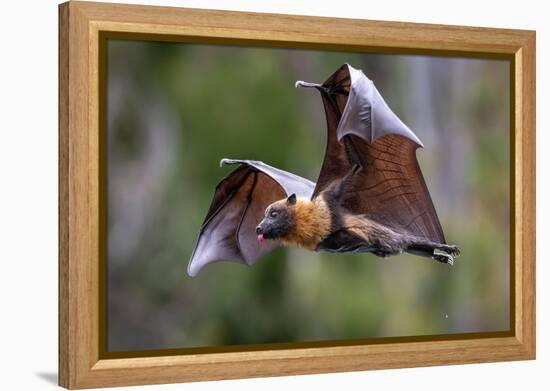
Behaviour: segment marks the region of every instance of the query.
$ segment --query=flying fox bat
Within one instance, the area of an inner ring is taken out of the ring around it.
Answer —
[[[320,92],[325,111],[328,132],[325,156],[317,183],[270,166],[259,161],[222,159],[221,164],[238,164],[239,166],[218,184],[188,265],[188,275],[195,276],[205,265],[219,261],[233,261],[251,265],[261,256],[281,245],[297,245],[310,250],[340,253],[371,253],[383,258],[407,252],[452,265],[454,257],[459,255],[459,247],[446,244],[443,232],[416,157],[416,149],[423,146],[422,142],[390,109],[372,82],[360,71],[345,63],[321,85],[298,81],[295,87],[312,87]]]

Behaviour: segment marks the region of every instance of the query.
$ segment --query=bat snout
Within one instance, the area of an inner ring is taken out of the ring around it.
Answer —
[[[263,242],[265,238],[266,239],[274,239],[275,237],[273,233],[273,226],[264,220],[262,220],[259,225],[255,228],[255,232],[258,238],[258,241]]]
[[[261,243],[265,241],[264,234],[264,230],[261,225],[258,225],[255,230],[256,231],[258,243],[262,244]]]

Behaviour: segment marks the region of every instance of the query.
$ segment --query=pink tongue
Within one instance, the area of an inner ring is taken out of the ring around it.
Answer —
[[[263,234],[259,234],[257,237],[258,242],[260,242],[260,243],[264,241],[264,237]]]

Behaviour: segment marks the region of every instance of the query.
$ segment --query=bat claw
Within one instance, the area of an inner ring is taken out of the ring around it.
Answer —
[[[450,252],[452,256],[456,257],[460,256],[460,250],[456,245],[452,245],[450,246],[449,246],[451,251]]]
[[[310,88],[315,88],[320,89],[326,91],[327,89],[322,84],[306,82],[304,81],[299,80],[295,82],[295,88],[301,87]]]
[[[443,251],[436,249],[431,258],[439,262],[447,264],[452,266],[454,264],[454,260],[453,256]]]
[[[440,245],[442,246],[437,249],[439,250],[448,254],[449,254],[454,257],[458,257],[460,254],[460,249],[455,245]]]

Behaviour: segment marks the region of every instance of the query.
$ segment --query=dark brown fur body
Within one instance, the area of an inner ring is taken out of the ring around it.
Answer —
[[[370,252],[381,257],[386,257],[408,252],[418,255],[430,257],[445,263],[451,263],[452,259],[445,255],[436,255],[433,250],[440,250],[449,255],[456,256],[459,252],[457,247],[434,242],[395,231],[362,215],[355,215],[349,212],[339,205],[337,192],[332,186],[312,200],[306,199],[295,199],[290,203],[288,198],[280,200],[270,205],[266,211],[266,217],[275,211],[284,221],[285,228],[278,237],[286,245],[294,245],[317,251],[340,252]]]

